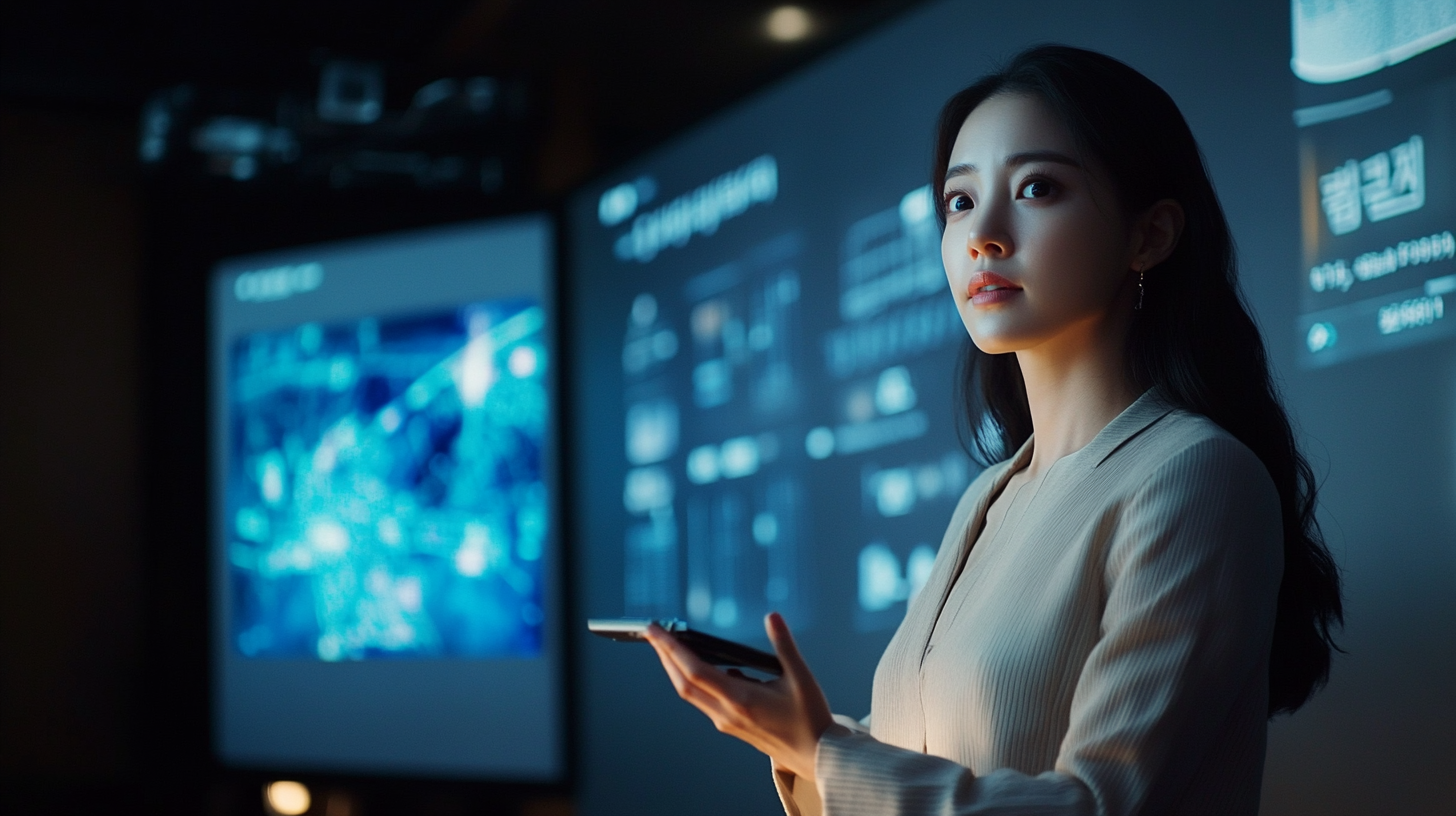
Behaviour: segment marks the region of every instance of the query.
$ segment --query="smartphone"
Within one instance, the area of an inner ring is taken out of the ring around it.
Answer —
[[[645,634],[649,625],[655,622],[706,662],[716,666],[746,668],[780,677],[784,671],[776,655],[745,645],[692,629],[683,621],[676,619],[617,618],[613,619],[588,619],[588,630],[607,639],[628,642],[645,642]]]

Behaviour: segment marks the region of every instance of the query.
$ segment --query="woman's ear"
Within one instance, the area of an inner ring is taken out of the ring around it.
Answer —
[[[1135,220],[1133,227],[1131,269],[1145,271],[1159,264],[1170,256],[1177,245],[1185,224],[1185,214],[1180,204],[1174,199],[1163,199],[1154,203]]]

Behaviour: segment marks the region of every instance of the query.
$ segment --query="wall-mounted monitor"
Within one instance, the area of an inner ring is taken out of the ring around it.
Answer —
[[[544,216],[526,216],[234,258],[217,265],[211,288],[214,729],[216,750],[227,765],[534,782],[557,782],[565,773],[557,472],[552,225]]]
[[[1456,177],[1456,49],[1456,4],[1432,0],[1397,3],[1358,2],[1326,9],[1315,3],[1293,2],[1295,55],[1293,62],[1300,173],[1302,266],[1301,311],[1296,326],[1300,365],[1311,368],[1334,366],[1361,358],[1403,353],[1456,336],[1456,323],[1445,314],[1456,288],[1456,223],[1456,192],[1446,180]]]

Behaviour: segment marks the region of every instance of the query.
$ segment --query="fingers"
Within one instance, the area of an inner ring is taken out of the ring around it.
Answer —
[[[681,670],[668,652],[657,644],[649,639],[649,643],[654,649],[665,671],[675,687],[681,692],[686,682],[685,678]]]
[[[773,614],[765,621],[769,636],[785,667],[785,677],[766,683],[752,680],[737,670],[719,671],[657,625],[649,626],[647,636],[679,696],[706,715],[719,731],[735,736],[802,775],[812,776],[818,737],[832,720],[822,693],[804,661],[782,617]]]
[[[721,690],[714,685],[712,677],[693,673],[679,664],[666,641],[671,638],[648,639],[655,648],[666,672],[679,696],[707,716],[720,732],[749,739],[743,732],[743,725],[747,712],[744,706],[725,698]],[[712,667],[706,667],[711,671],[716,672]],[[751,744],[758,745],[750,739]]]
[[[673,683],[680,693],[684,692],[684,687],[692,684],[692,667],[686,662],[692,655],[682,655],[686,650],[673,638],[660,631],[654,632],[657,628],[654,623],[648,629],[647,640],[654,649]]]
[[[784,667],[786,676],[791,676],[796,683],[800,683],[806,679],[813,682],[812,674],[800,652],[787,624],[779,613],[773,612],[765,617],[765,629],[772,644]]]
[[[655,624],[651,624],[647,631],[648,640],[666,662],[670,660],[684,677],[697,681],[715,679],[713,675],[722,675],[719,671],[702,660],[688,648],[675,638]]]
[[[775,612],[765,617],[765,627],[784,668],[784,679],[788,681],[788,690],[798,700],[813,742],[817,744],[818,739],[833,721],[827,701],[822,690],[799,650],[790,630],[782,616]]]
[[[699,683],[680,666],[666,644],[649,637],[649,642],[656,652],[675,690],[681,698],[700,710],[717,724],[722,716],[721,707],[716,697],[702,689]]]
[[[742,693],[724,682],[728,675],[705,662],[680,642],[654,624],[648,628],[648,639],[659,655],[681,697],[695,704],[718,723],[720,716],[742,716],[746,706]]]

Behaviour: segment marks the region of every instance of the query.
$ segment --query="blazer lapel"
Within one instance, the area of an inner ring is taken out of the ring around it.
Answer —
[[[1172,411],[1174,407],[1165,401],[1153,390],[1149,389],[1099,432],[1078,458],[1087,464],[1081,466],[1095,468],[1105,461],[1132,439]]]
[[[985,524],[986,515],[990,505],[1014,474],[1026,466],[1033,450],[1033,439],[1029,438],[1013,457],[999,465],[1002,469],[975,500],[974,508],[961,526],[955,538],[957,549],[954,560],[946,562],[951,565],[934,573],[921,592],[926,598],[933,597],[937,599],[932,613],[915,621],[921,664],[924,660],[929,642],[955,581],[963,571],[971,551]]]

